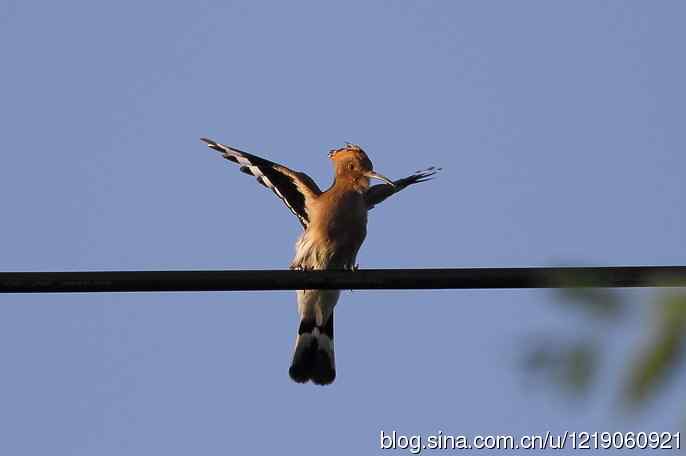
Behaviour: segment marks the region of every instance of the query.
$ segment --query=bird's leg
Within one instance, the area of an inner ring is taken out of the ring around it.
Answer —
[[[351,266],[349,270],[352,272],[355,272],[359,270],[359,264],[355,264]],[[349,290],[351,293],[355,291],[355,290],[350,289],[352,290]]]

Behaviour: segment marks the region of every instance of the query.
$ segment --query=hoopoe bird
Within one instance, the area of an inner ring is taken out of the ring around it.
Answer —
[[[209,139],[201,138],[209,147],[221,153],[223,157],[239,165],[241,171],[256,178],[258,182],[272,191],[298,219],[304,230],[295,244],[295,256],[290,265],[291,270],[317,270],[328,269],[357,270],[356,257],[366,235],[368,211],[392,195],[411,185],[431,179],[441,169],[432,167],[415,173],[407,177],[393,181],[374,171],[372,163],[360,146],[348,143],[342,148],[331,150],[329,156],[333,163],[335,174],[333,184],[323,192],[310,177],[302,172],[294,171],[284,166]],[[339,298],[340,290],[297,290],[299,326],[289,372],[291,379],[299,383],[312,382],[319,385],[331,384],[336,378],[334,350],[334,308]],[[380,179],[383,183],[369,187],[371,178]]]

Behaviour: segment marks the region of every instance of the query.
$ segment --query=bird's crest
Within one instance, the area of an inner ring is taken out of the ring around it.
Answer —
[[[336,149],[333,149],[329,151],[328,156],[329,158],[333,158],[337,153],[347,151],[360,152],[364,153],[363,149],[358,145],[346,141],[344,147]]]

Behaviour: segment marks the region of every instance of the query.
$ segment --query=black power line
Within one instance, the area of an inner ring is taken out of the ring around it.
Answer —
[[[281,290],[310,289],[507,289],[530,288],[607,287],[686,287],[686,266],[634,266],[630,267],[556,267],[500,268],[422,269],[375,269],[352,271],[299,271],[277,270],[215,271],[108,271],[86,272],[0,272],[0,293],[89,292],[123,292]]]

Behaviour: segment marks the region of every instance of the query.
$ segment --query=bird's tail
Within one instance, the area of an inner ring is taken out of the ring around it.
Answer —
[[[315,319],[307,317],[301,319],[293,357],[289,372],[290,377],[296,382],[303,383],[312,380],[314,384],[324,385],[332,383],[335,379],[336,374],[335,365],[333,332],[334,324],[334,315],[332,310],[327,321],[321,326],[316,325]]]

